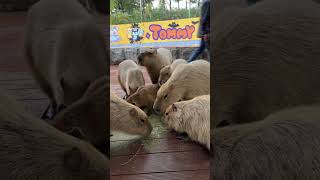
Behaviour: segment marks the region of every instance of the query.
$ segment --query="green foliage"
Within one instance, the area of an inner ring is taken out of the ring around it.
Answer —
[[[189,18],[189,10],[187,9],[172,9],[171,11],[167,9],[163,8],[160,7],[156,9],[152,9],[152,7],[149,3],[144,9],[144,12],[143,19],[141,19],[141,14],[140,10],[134,10],[130,13],[123,12],[117,11],[111,14],[111,24],[127,24],[143,22],[159,21],[164,20],[178,19]],[[190,11],[191,17],[199,17],[200,15],[200,10],[197,8],[191,8]]]

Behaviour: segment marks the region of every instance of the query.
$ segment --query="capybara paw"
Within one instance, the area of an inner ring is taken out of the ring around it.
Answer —
[[[178,133],[176,136],[177,139],[184,141],[189,141],[190,140],[187,134],[185,133]]]

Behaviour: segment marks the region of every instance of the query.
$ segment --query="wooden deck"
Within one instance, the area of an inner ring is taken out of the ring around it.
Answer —
[[[154,133],[149,137],[143,140],[138,140],[134,141],[122,139],[117,139],[111,143],[125,148],[120,148],[112,150],[111,167],[111,180],[192,180],[209,180],[209,156],[207,151],[200,146],[194,143],[177,139],[175,133],[167,130],[159,122],[155,122],[158,123],[154,129]],[[21,46],[21,39],[25,21],[26,12],[20,12],[16,13],[0,13],[0,89],[6,93],[13,96],[22,103],[33,113],[38,117],[42,113],[48,102],[47,97],[42,93],[30,74],[22,55]],[[110,71],[111,75],[111,87],[118,95],[122,95],[123,93],[116,79],[116,67],[112,66]],[[106,26],[106,24],[101,23],[101,26]]]
[[[120,138],[115,141],[111,139],[111,173],[112,175],[111,180],[209,180],[209,155],[207,151],[199,145],[189,141],[179,140],[176,133],[167,129],[161,122],[153,122],[153,131],[150,136],[144,140],[132,141],[124,140]],[[110,77],[111,88],[116,94],[122,97],[124,93],[117,81],[117,66],[111,66],[110,71],[111,79]],[[151,83],[145,69],[143,71],[147,83]],[[121,144],[120,148],[112,149],[115,144]],[[159,121],[158,119],[154,121]]]

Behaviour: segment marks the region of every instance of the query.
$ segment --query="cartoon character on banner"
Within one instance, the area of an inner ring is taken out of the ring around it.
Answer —
[[[118,42],[122,39],[121,38],[119,35],[119,26],[112,26],[110,30],[110,40],[112,43],[117,42]]]
[[[139,42],[143,39],[144,31],[143,29],[138,26],[140,25],[135,23],[133,24],[132,24],[131,28],[128,29],[128,39],[129,39],[131,44]]]

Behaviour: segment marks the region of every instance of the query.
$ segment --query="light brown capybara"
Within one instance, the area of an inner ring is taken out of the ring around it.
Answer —
[[[113,131],[118,131],[123,132],[134,135],[139,135],[146,136],[150,134],[152,130],[152,127],[148,119],[148,116],[139,108],[127,102],[116,95],[115,93],[111,92],[110,95],[110,130]]]
[[[220,19],[222,15],[213,20],[213,42],[212,51],[214,52],[213,63],[214,69],[212,82],[215,94],[213,100],[214,112],[214,119],[218,122],[226,124],[243,123],[260,120],[264,118],[271,113],[287,107],[310,104],[320,102],[320,63],[319,59],[320,55],[320,16],[319,5],[310,0],[303,1],[295,0],[262,0],[262,1],[248,8],[239,9],[236,14],[232,8],[232,12],[224,11],[223,19]]]
[[[210,64],[206,61],[202,60],[198,60],[188,64],[183,64],[177,67],[168,81],[161,86],[157,93],[157,96],[153,107],[155,111],[161,114],[165,112],[166,108],[172,104],[179,101],[189,100],[197,96],[203,95],[210,94]]]
[[[3,94],[0,94],[0,137],[1,141],[0,148],[0,179],[7,180],[38,180],[42,179],[59,180],[89,180],[93,179],[100,180],[106,180],[109,176],[109,160],[104,155],[100,153],[92,146],[85,142],[59,131],[42,120],[35,117],[24,109],[19,103]]]
[[[89,85],[91,83],[99,77],[107,74],[106,70],[109,64],[108,58],[109,58],[104,37],[100,27],[96,22],[97,20],[83,5],[76,0],[41,0],[33,6],[28,13],[25,38],[25,52],[26,58],[32,73],[43,91],[50,99],[53,112],[51,118],[64,107],[71,104],[82,96]],[[45,118],[47,110],[42,117]]]
[[[90,85],[83,96],[78,100],[69,106],[64,109],[53,118],[52,122],[50,122],[53,126],[62,131],[83,139],[91,143],[99,150],[103,153],[109,155],[109,148],[108,137],[110,124],[109,119],[109,110],[107,110],[108,97],[109,95],[107,92],[109,88],[109,76],[104,76],[99,78]],[[81,132],[81,134],[74,134],[73,129],[78,128]]]
[[[141,86],[145,85],[145,82],[142,71],[138,65],[132,60],[126,60],[122,62],[121,62],[118,67],[118,80],[120,85],[125,92],[127,96],[129,96],[137,91],[137,89]]]
[[[138,61],[141,66],[145,66],[153,84],[156,84],[158,81],[160,73],[160,70],[164,67],[171,64],[173,60],[172,54],[171,54],[170,50],[163,48],[156,49],[152,48],[148,48],[143,52],[138,55]]]
[[[180,133],[187,133],[191,140],[198,142],[203,145],[205,145],[210,151],[210,95],[199,96],[194,98],[190,100],[178,102],[174,103],[167,108],[164,118],[164,122],[171,128],[175,130]]]
[[[175,59],[171,65],[168,65],[164,67],[160,70],[160,73],[158,83],[160,86],[166,82],[170,77],[172,73],[175,69],[175,68],[181,64],[187,64],[187,61],[183,59],[176,59],[176,61]]]
[[[156,98],[157,92],[159,89],[159,85],[157,84],[151,84],[149,85],[141,86],[136,92],[127,98],[127,102],[128,102],[136,106],[145,111],[148,115],[152,113],[153,109],[153,105]]]
[[[287,109],[274,113],[263,120],[254,122],[213,129],[211,131],[211,179],[236,180],[276,180],[293,179],[297,180],[316,179],[320,178],[320,105],[313,105],[311,106],[304,106]]]

